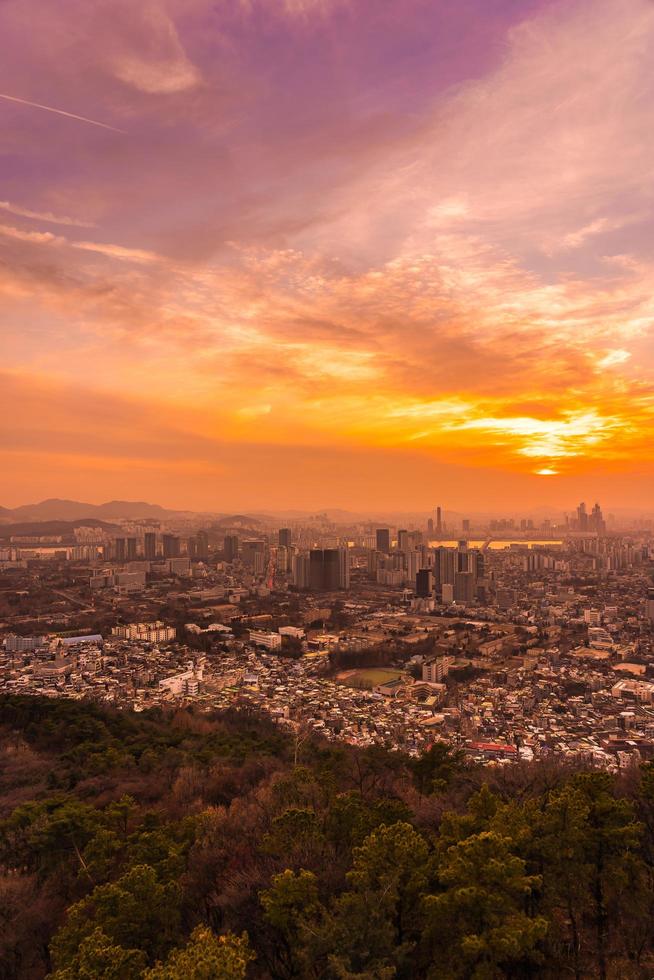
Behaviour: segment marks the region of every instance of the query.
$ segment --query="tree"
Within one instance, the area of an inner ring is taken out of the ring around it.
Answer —
[[[350,978],[414,977],[414,954],[420,935],[420,911],[423,894],[429,883],[432,870],[428,845],[424,838],[407,823],[399,822],[388,826],[381,826],[371,833],[359,848],[355,848],[353,868],[347,875],[348,889],[335,899],[331,908],[320,923],[314,926],[307,943],[314,965],[326,963],[316,974],[342,979]]]
[[[525,874],[525,862],[511,852],[511,839],[491,831],[484,831],[460,841],[448,849],[438,870],[439,893],[427,896],[424,901],[426,947],[433,965],[428,974],[435,980],[444,976],[480,980],[505,977],[506,971],[538,958],[537,949],[547,930],[547,920],[539,916],[532,918],[524,911],[526,898],[539,883],[539,878]]]
[[[447,788],[455,777],[465,770],[465,753],[461,750],[452,747],[441,741],[437,741],[424,753],[416,760],[412,760],[410,766],[412,774],[413,784],[421,795],[429,795],[441,792]]]
[[[98,927],[111,943],[129,950],[142,950],[150,963],[165,955],[180,935],[180,890],[175,882],[163,884],[158,881],[155,870],[145,865],[136,865],[116,881],[95,887],[91,893],[68,910],[66,921],[52,940],[52,956],[59,969],[65,969],[76,962],[81,945]]]
[[[620,908],[638,877],[642,861],[636,854],[642,830],[636,820],[631,802],[613,796],[611,778],[607,773],[579,773],[561,790],[550,795],[545,808],[543,825],[544,857],[547,891],[554,905],[563,906],[569,918],[575,961],[575,975],[581,976],[580,958],[581,932],[585,922],[592,929],[598,978],[606,980],[610,923],[619,919]]]
[[[261,892],[259,896],[265,919],[273,929],[275,934],[273,942],[272,957],[273,975],[280,977],[294,977],[300,975],[305,957],[304,942],[304,929],[307,922],[312,921],[318,917],[322,909],[318,896],[317,878],[312,872],[301,870],[297,873],[289,869],[273,877],[270,888]]]
[[[158,963],[154,968],[146,970],[142,980],[244,980],[249,963],[255,958],[246,933],[240,937],[230,934],[218,937],[206,927],[200,926],[194,930],[188,943],[185,947],[171,951],[165,963]]]
[[[71,957],[67,966],[55,971],[51,974],[52,980],[141,980],[146,963],[145,955],[141,950],[125,949],[118,944],[113,944],[100,928],[96,928],[84,939]]]

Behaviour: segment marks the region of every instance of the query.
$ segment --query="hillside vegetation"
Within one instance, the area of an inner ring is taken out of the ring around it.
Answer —
[[[310,738],[284,735],[265,718],[233,714],[211,717],[188,710],[132,714],[67,700],[0,697],[0,978],[75,980],[236,980],[242,978],[356,980],[565,977],[644,978],[654,976],[654,768],[649,764],[617,776],[544,762],[505,769],[469,768],[460,754],[439,744],[418,761],[385,750],[327,746]]]

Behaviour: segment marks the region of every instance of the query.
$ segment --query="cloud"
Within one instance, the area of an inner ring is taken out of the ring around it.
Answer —
[[[66,240],[60,236],[57,236],[49,232],[30,231],[2,224],[0,227],[0,234],[18,241],[35,244],[60,244]]]
[[[160,257],[154,253],[146,250],[131,248],[113,244],[92,242],[88,241],[77,241],[70,243],[77,249],[99,253],[109,258],[113,258],[121,260],[134,261],[140,263],[152,263],[160,261]]]
[[[69,226],[90,228],[95,226],[93,222],[89,222],[78,219],[60,215],[56,215],[50,212],[37,211],[22,207],[7,201],[0,201],[0,208],[13,214],[19,216],[39,221]]]

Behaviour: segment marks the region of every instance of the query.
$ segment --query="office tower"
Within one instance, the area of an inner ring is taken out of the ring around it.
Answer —
[[[196,537],[196,553],[198,558],[205,560],[209,557],[209,540],[208,533],[204,530],[200,530]]]
[[[446,584],[454,585],[454,579],[457,569],[456,561],[457,557],[456,550],[449,548],[443,547],[436,549],[437,555],[439,574],[439,580],[438,585],[441,587]]]
[[[595,503],[588,521],[589,525],[589,529],[601,534],[605,532],[606,526],[599,503]]]
[[[223,548],[224,557],[225,561],[231,563],[238,557],[239,551],[239,539],[237,535],[226,535],[224,539]]]
[[[126,558],[126,538],[116,538],[114,542],[114,546],[115,558],[118,561],[124,561]]]
[[[456,568],[457,572],[466,572],[470,570],[469,565],[469,556],[467,541],[462,540],[458,542],[456,554]]]
[[[472,551],[473,561],[472,570],[476,579],[482,579],[485,575],[485,561],[483,552],[479,550]]]
[[[405,556],[406,572],[407,581],[415,583],[417,573],[421,568],[426,567],[422,549],[418,550],[411,550],[407,552]]]
[[[144,556],[146,560],[154,560],[156,557],[156,533],[152,532],[146,532],[144,536]]]
[[[241,548],[241,559],[242,563],[255,571],[260,567],[260,561],[256,556],[265,556],[266,545],[263,540],[255,539],[248,539],[243,542]]]
[[[323,567],[323,551],[320,549],[312,549],[309,554],[309,588],[313,591],[322,591],[324,578]]]
[[[298,589],[307,590],[310,585],[310,561],[309,556],[305,553],[301,553],[293,556],[292,563],[292,577],[294,586]]]
[[[650,622],[654,623],[654,587],[648,588],[646,601],[645,612],[646,616],[650,621]]]
[[[415,588],[416,596],[423,598],[427,598],[433,595],[434,588],[433,575],[431,569],[421,569],[417,572],[415,581],[416,583]]]
[[[390,550],[390,532],[388,528],[381,528],[376,530],[376,550],[387,554]]]
[[[279,573],[285,573],[289,571],[290,550],[286,546],[279,545],[276,550],[276,571]]]
[[[349,548],[346,546],[338,549],[339,555],[339,588],[346,590],[349,590],[350,586],[350,555]]]
[[[126,554],[127,560],[136,560],[137,556],[137,539],[134,537],[129,537],[126,541]]]
[[[334,591],[340,588],[340,557],[338,549],[323,549],[323,587],[325,591]]]
[[[408,532],[405,528],[401,530],[398,530],[397,537],[397,547],[399,551],[406,552],[408,549]]]
[[[433,535],[434,531],[434,522],[432,518],[429,518],[427,524],[427,531],[429,536]]]
[[[462,530],[466,533],[470,531],[470,520],[468,519],[463,519],[462,522]]]
[[[472,572],[466,571],[464,572],[457,572],[455,576],[454,587],[454,600],[458,603],[469,604],[474,601],[475,589],[475,580]]]
[[[163,535],[163,558],[175,558],[180,556],[180,540],[178,536],[169,533]]]
[[[292,539],[291,528],[281,528],[278,532],[278,541],[279,545],[287,548],[291,548]]]
[[[309,586],[312,591],[332,591],[349,588],[349,552],[347,548],[339,548],[337,549],[312,549],[309,554]]]
[[[588,531],[588,515],[586,509],[586,504],[583,502],[579,504],[577,511],[577,529],[580,531]]]
[[[442,516],[441,507],[437,505],[436,512],[436,533],[440,535],[443,529],[442,520]]]

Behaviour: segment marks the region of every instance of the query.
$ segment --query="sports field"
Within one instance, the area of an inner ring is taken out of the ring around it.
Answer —
[[[378,685],[403,677],[404,675],[402,671],[396,669],[380,668],[367,668],[362,670],[346,671],[339,674],[337,679],[342,683],[350,687],[370,689]]]

